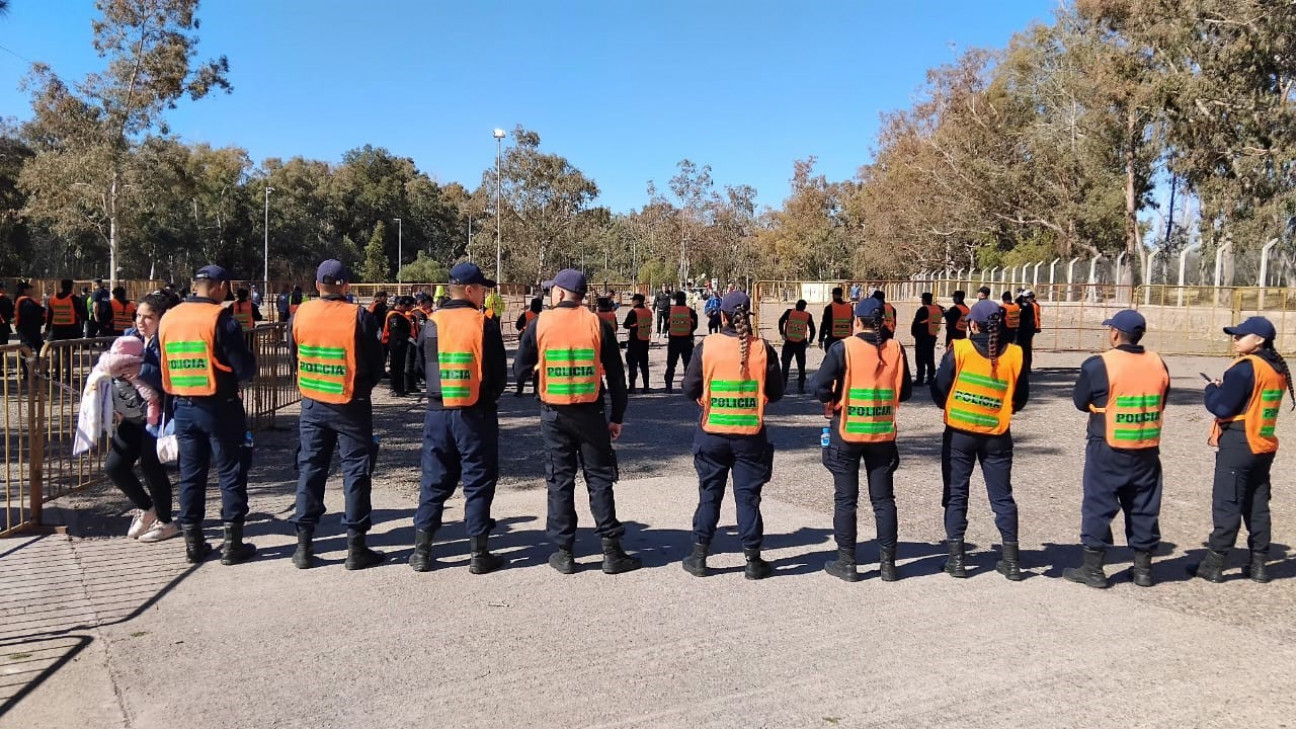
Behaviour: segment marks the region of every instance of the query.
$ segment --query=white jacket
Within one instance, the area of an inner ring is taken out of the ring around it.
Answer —
[[[73,456],[78,456],[93,450],[101,436],[111,436],[113,421],[113,409],[111,389],[112,377],[96,368],[92,370],[87,379],[80,403],[77,426],[73,446]]]

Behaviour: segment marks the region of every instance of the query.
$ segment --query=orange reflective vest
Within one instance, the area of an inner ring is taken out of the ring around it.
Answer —
[[[403,312],[393,309],[392,309],[387,312],[383,328],[381,340],[384,345],[390,343],[391,327],[391,322],[394,316],[398,316],[407,318]]]
[[[784,333],[785,341],[789,343],[799,343],[806,340],[808,332],[808,325],[812,316],[807,312],[794,309],[788,311],[788,317],[784,326]]]
[[[670,307],[668,319],[669,325],[669,335],[673,337],[691,337],[693,331],[691,315],[693,310],[689,307],[680,305],[674,305]]]
[[[344,301],[318,299],[303,303],[293,318],[292,334],[297,346],[298,371],[297,384],[303,397],[330,404],[345,404],[352,401],[357,364],[356,344],[358,323],[357,305]]]
[[[839,412],[838,431],[842,441],[849,443],[874,443],[894,441],[896,437],[895,418],[904,377],[901,346],[893,339],[886,340],[881,348],[880,360],[878,347],[857,337],[851,337],[844,341],[845,371],[843,376],[841,400],[833,406]]]
[[[597,311],[596,314],[601,320],[611,325],[615,331],[616,325],[616,315],[615,311]]]
[[[523,313],[524,321],[523,330],[529,327],[537,317],[538,315],[535,311],[528,310]]]
[[[1015,303],[1003,303],[1001,306],[1005,312],[1004,322],[1006,327],[1010,329],[1016,329],[1020,327],[1021,311],[1021,307]]]
[[[158,337],[160,345],[164,391],[179,396],[212,396],[217,391],[216,370],[231,372],[231,368],[216,360],[214,343],[217,319],[224,309],[218,303],[184,302],[172,309],[160,320]]]
[[[956,332],[962,333],[966,333],[968,326],[968,317],[970,313],[970,308],[964,304],[955,304],[953,307],[960,311],[960,316],[955,326]]]
[[[927,324],[929,336],[936,337],[939,333],[944,313],[943,309],[939,305],[931,304],[924,307],[927,311],[928,315]]]
[[[653,334],[653,312],[644,306],[634,307],[635,317],[635,329],[638,340],[643,341],[651,341]]]
[[[1238,360],[1251,360],[1254,381],[1252,394],[1247,406],[1242,414],[1229,418],[1215,419],[1209,441],[1210,445],[1217,445],[1223,424],[1239,421],[1244,421],[1246,438],[1252,454],[1272,453],[1277,451],[1279,442],[1275,432],[1277,418],[1287,386],[1286,378],[1263,359],[1255,355],[1245,355]]]
[[[767,363],[765,341],[756,336],[749,337],[747,367],[741,367],[739,337],[722,334],[710,334],[704,339],[702,362],[704,390],[699,404],[703,407],[701,426],[705,432],[715,434],[755,435],[763,426],[763,413],[766,405],[765,378]]]
[[[1037,332],[1041,330],[1041,312],[1039,303],[1036,301],[1031,301],[1034,314],[1034,327]]]
[[[990,360],[977,352],[971,340],[963,339],[953,341],[955,373],[954,382],[945,405],[944,421],[947,426],[972,433],[999,435],[1009,430],[1012,412],[1012,400],[1017,380],[1023,365],[1022,351],[1018,345],[1010,344],[998,358],[997,369],[992,369]]]
[[[1109,383],[1107,403],[1103,409],[1090,405],[1091,412],[1105,415],[1105,440],[1110,447],[1121,449],[1145,449],[1159,446],[1162,418],[1165,406],[1164,395],[1169,384],[1169,378],[1162,359],[1154,352],[1135,353],[1113,348],[1102,355]]]
[[[886,329],[894,335],[896,328],[896,310],[894,306],[889,303],[884,302],[883,307],[884,314],[883,319],[883,324]]]
[[[829,330],[829,336],[834,339],[843,339],[851,335],[853,322],[853,309],[850,304],[833,302],[830,306],[831,320]]]
[[[595,402],[598,398],[599,385],[604,373],[600,356],[602,344],[601,322],[592,312],[582,307],[559,307],[541,313],[537,321],[537,343],[540,361],[540,397],[543,402],[553,405],[569,405]]]
[[[437,328],[437,368],[440,373],[442,405],[447,408],[465,408],[475,405],[480,397],[483,368],[482,360],[483,352],[484,324],[487,318],[486,314],[471,308],[440,309],[430,317]]]
[[[71,326],[76,324],[76,315],[74,299],[70,293],[64,297],[56,295],[50,298],[49,305],[51,313],[51,324],[54,326]]]
[[[247,331],[254,328],[253,307],[251,301],[235,301],[232,307],[232,311],[236,321],[238,322],[242,330]]]
[[[122,332],[132,327],[134,322],[137,307],[135,303],[128,301],[124,303],[114,298],[110,300],[112,312],[112,326],[114,330]]]

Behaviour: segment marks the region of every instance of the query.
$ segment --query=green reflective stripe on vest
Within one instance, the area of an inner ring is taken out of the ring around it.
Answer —
[[[1000,424],[998,418],[968,411],[959,409],[950,409],[948,412],[951,419],[988,427],[996,427]]]
[[[471,364],[473,361],[473,356],[471,352],[439,352],[438,357],[439,361],[444,364]]]
[[[302,388],[328,394],[336,394],[341,395],[344,391],[344,386],[340,383],[314,379],[303,377],[299,377],[299,386]]]
[[[441,388],[442,398],[467,398],[470,394],[470,387],[448,386],[443,384]]]
[[[1114,436],[1116,440],[1127,440],[1132,441],[1147,440],[1159,438],[1161,431],[1161,427],[1149,427],[1151,428],[1133,429],[1114,429]]]
[[[893,421],[884,421],[880,422],[848,422],[845,427],[846,432],[850,434],[876,434],[889,433],[895,431],[895,425]]]
[[[715,380],[710,382],[710,389],[712,392],[735,393],[754,393],[758,392],[759,384],[756,380],[739,380],[735,381],[719,380]]]
[[[546,360],[553,359],[558,359],[574,361],[594,361],[594,349],[590,349],[553,349],[544,351],[544,357]]]
[[[1274,436],[1275,432],[1275,426],[1264,426],[1259,429],[1259,434],[1264,437],[1270,437]]]
[[[713,411],[708,414],[707,423],[711,425],[724,426],[734,426],[755,427],[759,425],[759,417],[756,415],[743,415],[727,413],[718,413]]]
[[[168,342],[164,344],[164,350],[165,354],[205,354],[207,351],[205,342],[200,341],[184,341]]]
[[[1129,407],[1133,408],[1142,407],[1148,407],[1155,408],[1160,406],[1162,395],[1146,395],[1142,396],[1117,396],[1116,407]]]
[[[565,383],[551,383],[547,383],[546,392],[558,395],[569,395],[592,394],[596,392],[596,385],[593,383],[577,383],[573,384]]]
[[[172,385],[178,387],[205,386],[209,384],[209,378],[205,375],[193,375],[185,376],[171,375],[170,380]]]
[[[1283,394],[1283,390],[1265,390],[1261,392],[1261,401],[1281,401]]]
[[[894,399],[894,390],[887,389],[850,388],[848,392],[849,399],[854,400],[879,400],[886,401]]]
[[[308,358],[323,359],[331,359],[344,360],[346,352],[344,348],[320,347],[305,345],[298,345],[299,356]]]
[[[1006,380],[1000,380],[975,374],[965,372],[961,372],[957,378],[961,381],[999,391],[1006,391],[1008,384]]]

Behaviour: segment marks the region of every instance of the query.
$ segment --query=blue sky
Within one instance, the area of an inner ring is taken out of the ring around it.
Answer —
[[[493,128],[522,125],[541,134],[542,149],[564,155],[600,185],[599,203],[623,212],[644,204],[648,179],[664,190],[681,158],[712,166],[716,186],[749,184],[758,189],[760,203],[777,206],[787,196],[793,160],[813,155],[829,179],[848,179],[871,156],[880,112],[909,106],[928,68],[951,61],[962,48],[1002,45],[1033,20],[1048,21],[1057,0],[770,1],[766,0],[571,0],[566,2],[371,0],[366,4],[333,0],[205,0],[200,9],[200,59],[222,54],[229,57],[234,94],[185,103],[168,117],[174,132],[191,142],[244,146],[255,160],[298,155],[336,162],[345,150],[368,143],[411,157],[436,180],[475,186],[494,161]],[[90,44],[94,0],[14,0],[0,32],[0,116],[28,117],[30,100],[17,87],[32,60],[50,63],[58,74],[74,79],[100,66]]]

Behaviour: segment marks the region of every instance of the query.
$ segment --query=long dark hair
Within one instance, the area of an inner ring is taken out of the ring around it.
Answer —
[[[1284,377],[1289,395],[1292,398],[1291,409],[1296,411],[1296,389],[1294,389],[1291,373],[1285,360],[1277,350],[1272,339],[1264,341],[1263,347],[1267,359],[1272,359],[1276,370]]]
[[[884,326],[885,314],[884,309],[879,308],[869,317],[860,317],[860,320],[863,325],[868,327],[869,331],[873,335],[878,358],[876,369],[881,370],[884,366],[883,358],[884,348]]]
[[[999,339],[1002,329],[1002,325],[1005,312],[1001,309],[991,316],[986,324],[986,328],[988,336],[988,351],[991,364],[991,374],[993,378],[998,379],[997,366],[999,354]]]
[[[733,327],[739,339],[740,357],[740,366],[743,377],[747,376],[747,371],[750,341],[752,333],[749,308],[745,305],[739,305],[732,314],[724,314]]]

